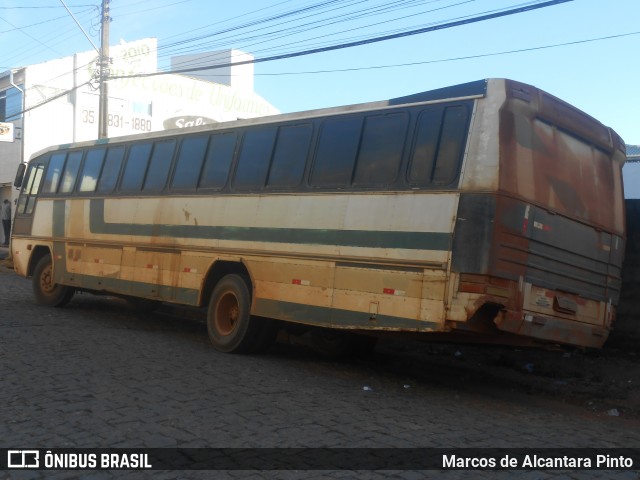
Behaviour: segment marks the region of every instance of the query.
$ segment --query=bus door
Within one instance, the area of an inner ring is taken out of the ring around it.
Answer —
[[[43,177],[46,166],[46,160],[34,160],[28,167],[25,178],[23,179],[21,189],[19,196],[13,224],[12,235],[20,236],[21,235],[31,235],[32,230],[33,218],[37,201],[37,197]]]

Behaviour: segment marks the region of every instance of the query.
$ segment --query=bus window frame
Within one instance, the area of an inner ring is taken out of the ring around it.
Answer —
[[[229,129],[225,130],[211,132],[209,136],[209,141],[205,157],[198,180],[196,188],[196,194],[204,194],[221,193],[230,190],[231,180],[235,174],[235,167],[241,143],[241,138],[244,133],[244,129]],[[213,154],[212,148],[214,147],[215,137],[222,137],[226,135],[232,135],[235,137],[228,168],[226,172],[226,177],[224,183],[220,186],[202,186],[203,176],[206,170],[208,157]]]
[[[98,183],[102,175],[108,151],[108,146],[103,144],[91,146],[85,149],[83,160],[74,192],[74,195],[85,197],[90,196],[96,196]],[[93,190],[80,190],[85,171],[87,164],[87,160],[90,154],[100,150],[104,151],[103,152]]]
[[[411,143],[407,153],[408,159],[404,173],[404,181],[407,187],[412,190],[452,190],[458,187],[462,173],[462,169],[464,161],[464,157],[469,139],[469,131],[473,113],[467,102],[454,102],[424,107],[416,111],[416,119],[413,129]],[[463,108],[466,113],[466,117],[459,154],[456,165],[456,174],[450,183],[446,184],[436,183],[434,177],[436,171],[439,158],[441,142],[444,131],[445,118],[448,108]],[[420,125],[423,117],[431,111],[439,111],[439,126],[437,134],[430,176],[428,182],[416,181],[411,180],[411,171],[414,164]]]
[[[119,184],[123,171],[128,152],[128,148],[126,144],[112,144],[107,146],[107,150],[100,173],[96,185],[93,195],[100,197],[104,197],[112,195],[117,188]],[[99,191],[98,188],[102,181],[110,151],[118,149],[122,149],[122,154],[120,160],[120,164],[114,180],[109,190]]]
[[[127,146],[125,154],[120,170],[115,190],[120,196],[140,196],[144,195],[142,190],[153,153],[155,143],[155,139],[145,139],[145,140],[132,143]],[[136,189],[123,189],[123,183],[125,180],[131,154],[135,147],[140,147],[145,145],[149,145],[149,149],[144,166],[144,170],[141,178],[139,184]],[[159,193],[155,192],[153,193],[157,195]]]
[[[298,192],[302,193],[308,189],[308,181],[311,164],[313,163],[313,156],[318,129],[317,122],[307,120],[281,124],[277,128],[277,132],[265,181],[264,191],[269,192]],[[285,128],[303,128],[301,127],[310,128],[309,140],[300,177],[297,183],[288,185],[270,185],[271,174],[273,169],[274,161],[278,147],[280,138],[281,130]]]
[[[197,193],[200,181],[211,142],[212,134],[203,133],[202,134],[188,135],[182,138],[176,148],[173,164],[167,186],[168,190],[171,194],[193,194]],[[178,169],[179,160],[180,160],[184,146],[184,142],[191,139],[204,139],[204,148],[200,167],[195,178],[195,183],[192,188],[186,187],[175,187],[174,183]]]
[[[84,167],[84,161],[87,149],[82,148],[82,149],[67,150],[67,154],[65,159],[64,168],[61,175],[59,182],[57,192],[54,194],[57,196],[71,196],[75,194],[76,188],[78,184],[78,180],[81,173]],[[70,187],[67,191],[62,191],[64,185],[64,181],[69,165],[69,161],[71,156],[80,152],[80,160],[72,183]]]
[[[140,191],[141,194],[150,196],[159,195],[166,191],[169,185],[169,181],[172,177],[175,166],[177,148],[179,144],[177,137],[171,137],[169,138],[158,139],[153,142],[153,145],[143,180]],[[147,183],[149,179],[149,175],[153,165],[154,159],[157,159],[156,155],[159,145],[163,145],[162,148],[166,148],[164,146],[168,145],[172,143],[171,152],[168,158],[168,163],[166,173],[163,177],[164,181],[160,187],[156,189],[149,188]]]

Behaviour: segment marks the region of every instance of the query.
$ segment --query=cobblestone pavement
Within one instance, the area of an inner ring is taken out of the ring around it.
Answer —
[[[328,361],[291,346],[277,346],[263,356],[243,356],[218,353],[210,346],[203,323],[159,314],[136,314],[118,299],[78,294],[64,310],[35,306],[29,282],[0,265],[0,368],[2,372],[0,439],[3,448],[126,447],[484,447],[640,447],[640,424],[636,417],[610,417],[553,398],[509,391],[493,384],[478,390],[440,380],[458,372],[444,365],[436,382],[418,374],[419,364],[406,374],[397,365],[403,365],[402,353],[377,353],[370,359],[346,362]],[[638,479],[638,472],[560,472],[542,471],[514,472],[416,471],[386,472],[341,471],[217,472],[26,472],[14,471],[0,472],[0,479],[59,478],[393,478],[404,479],[444,477],[449,478],[611,478]]]

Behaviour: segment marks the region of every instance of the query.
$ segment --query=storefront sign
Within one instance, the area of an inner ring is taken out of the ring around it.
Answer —
[[[177,116],[179,117],[174,117],[164,120],[163,125],[165,130],[173,129],[178,128],[185,128],[196,127],[204,125],[208,125],[218,123],[216,120],[202,116]]]
[[[0,123],[0,142],[14,142],[14,123]]]

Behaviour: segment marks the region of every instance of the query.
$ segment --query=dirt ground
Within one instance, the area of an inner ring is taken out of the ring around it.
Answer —
[[[412,373],[415,377],[443,383],[456,388],[479,390],[502,391],[532,394],[538,398],[543,397],[583,407],[595,414],[640,418],[640,353],[636,342],[614,338],[607,342],[602,350],[569,349],[543,350],[498,346],[392,342],[381,342],[375,350],[378,355],[392,355],[396,364],[396,371],[404,370]]]
[[[409,382],[440,384],[463,390],[484,391],[491,395],[501,392],[506,393],[530,394],[536,398],[543,397],[582,407],[597,415],[623,416],[640,420],[640,342],[614,332],[602,349],[559,348],[552,350],[530,349],[489,345],[474,345],[412,342],[403,340],[380,340],[372,354],[357,360],[374,370],[402,376]],[[202,321],[201,312],[190,315],[170,308],[165,313]],[[0,268],[10,267],[1,262]]]

